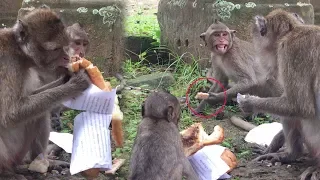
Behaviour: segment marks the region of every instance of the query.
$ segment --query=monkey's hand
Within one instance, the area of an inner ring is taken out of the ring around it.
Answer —
[[[248,95],[241,95],[239,92],[237,95],[237,101],[241,110],[245,113],[250,113],[254,112],[254,107],[252,103],[252,101],[257,97]]]
[[[308,167],[300,176],[300,180],[305,180],[309,179],[309,176],[311,180],[316,180],[320,179],[320,169],[319,167],[311,166],[313,167]]]
[[[85,90],[89,87],[91,83],[90,79],[87,74],[85,70],[83,69],[81,69],[81,70],[73,75],[67,83],[71,88],[77,90],[81,92]]]

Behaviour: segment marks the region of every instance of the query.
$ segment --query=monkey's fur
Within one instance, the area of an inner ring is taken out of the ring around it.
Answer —
[[[183,175],[186,175],[188,179],[198,179],[198,178],[188,160],[184,154],[181,138],[178,128],[178,123],[179,125],[181,111],[179,102],[175,96],[165,92],[152,92],[146,99],[142,106],[142,116],[143,118],[139,126],[132,152],[130,164],[130,171],[129,180],[142,180],[151,178],[155,180],[181,180]]]
[[[253,96],[239,97],[239,105],[244,112],[258,112],[274,114],[285,118],[285,122],[289,125],[289,132],[285,132],[287,128],[283,127],[287,145],[288,146],[285,152],[277,154],[279,161],[285,161],[296,158],[296,154],[302,151],[303,143],[305,143],[309,153],[313,158],[317,164],[317,166],[309,168],[302,173],[301,179],[307,179],[307,177],[312,176],[311,179],[319,179],[320,147],[320,136],[319,102],[319,67],[318,63],[320,55],[320,49],[319,45],[320,41],[320,27],[312,25],[303,25],[296,20],[291,14],[285,11],[279,9],[271,12],[265,17],[255,16],[256,22],[255,31],[257,35],[253,37],[260,40],[260,48],[276,47],[276,54],[273,54],[277,57],[278,65],[278,79],[285,92],[279,97],[261,98]],[[299,151],[294,153],[292,151]]]
[[[242,92],[243,87],[249,84],[256,84],[258,75],[259,77],[262,71],[259,63],[256,62],[254,58],[255,54],[253,50],[253,44],[246,41],[241,40],[235,36],[235,30],[231,30],[224,24],[216,20],[207,30],[207,31],[201,34],[200,36],[203,40],[208,48],[211,52],[211,67],[207,73],[206,77],[216,78],[214,79],[219,80],[224,87],[227,88],[229,79],[236,83],[236,84],[226,91],[227,97],[227,101],[232,100],[230,99],[235,98],[238,92]],[[209,91],[213,93],[215,97],[206,100],[202,100],[199,105],[196,109],[196,112],[201,113],[206,103],[213,105],[224,101],[225,95],[222,90],[218,83],[214,82],[211,87]],[[216,52],[216,47],[213,46],[214,40],[213,34],[218,32],[227,32],[229,44],[224,54],[220,54]]]
[[[37,75],[39,70],[49,73],[54,73],[59,67],[64,68],[67,64],[68,60],[68,56],[65,50],[68,45],[68,38],[65,32],[65,27],[56,13],[47,8],[40,8],[32,11],[17,22],[14,27],[0,30],[0,74],[1,78],[0,97],[0,169],[6,171],[21,163],[29,150],[32,160],[41,153],[44,153],[47,146],[50,129],[49,113],[51,109],[68,99],[78,95],[90,86],[90,80],[84,72],[72,75],[68,82],[61,81],[58,86],[42,91],[34,91],[39,84],[39,79]]]

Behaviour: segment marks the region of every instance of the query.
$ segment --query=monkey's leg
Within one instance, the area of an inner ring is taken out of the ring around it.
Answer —
[[[255,144],[253,147],[252,151],[255,153],[263,155],[263,154],[274,153],[276,152],[284,145],[285,141],[285,137],[283,133],[283,130],[281,130],[273,139],[271,143],[267,148],[258,144]]]
[[[48,158],[46,156],[46,152],[48,145],[50,130],[50,122],[48,113],[47,116],[42,117],[44,118],[41,118],[36,122],[37,128],[39,131],[39,133],[35,140],[33,142],[31,146],[31,159],[33,160],[40,154],[42,154],[44,158]],[[49,167],[55,168],[58,166],[65,167],[69,167],[70,165],[70,163],[62,161],[56,160],[48,159],[49,163]]]
[[[308,180],[306,179],[315,180],[319,180],[320,178],[320,168],[316,166],[311,166],[313,167],[308,167],[300,176],[300,180]]]
[[[297,119],[289,120],[286,118],[282,120],[283,128],[283,133],[287,147],[286,146],[285,152],[272,153],[266,154],[258,157],[253,161],[267,160],[271,160],[272,163],[278,162],[285,163],[291,163],[297,161],[297,158],[301,156],[303,153],[304,148],[303,146],[303,142],[302,135],[300,131],[301,126],[300,125],[300,120]]]

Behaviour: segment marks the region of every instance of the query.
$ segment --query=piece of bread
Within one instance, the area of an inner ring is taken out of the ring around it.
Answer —
[[[69,70],[72,72],[77,72],[82,68],[86,70],[93,84],[97,86],[99,88],[105,91],[111,91],[112,89],[110,82],[106,82],[103,77],[102,74],[98,68],[98,67],[94,66],[90,61],[84,58],[76,57],[75,58],[71,58],[72,60],[70,61],[72,61],[69,66]],[[117,96],[116,96],[114,109],[112,115],[112,137],[115,142],[116,147],[123,147],[123,143],[124,139],[123,130],[122,126],[123,114],[119,107],[118,102]]]
[[[207,145],[209,145],[220,144],[224,139],[224,129],[219,126],[215,126],[214,128],[214,132],[209,136],[204,130],[201,123],[195,123],[191,125],[191,126],[184,130],[180,132],[182,139],[184,150],[186,156],[189,156],[195,153],[203,147]]]
[[[192,155],[201,149],[205,146],[217,144],[221,144],[224,139],[224,129],[218,125],[214,127],[214,131],[213,133],[209,135],[205,132],[203,127],[201,123],[195,123],[191,125],[191,126],[184,130],[180,132],[182,140],[184,151],[184,152],[187,157]],[[226,148],[224,152],[223,152],[221,156],[222,160],[226,162],[226,163],[230,168],[228,172],[235,168],[237,164],[236,156],[228,149]]]

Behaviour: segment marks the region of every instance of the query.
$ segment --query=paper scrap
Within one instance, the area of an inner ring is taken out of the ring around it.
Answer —
[[[96,86],[92,84],[91,85],[91,86],[87,89],[79,96],[63,103],[63,105],[69,108],[77,110],[80,110],[92,112],[107,114],[112,114],[114,104],[116,96],[116,89],[114,89],[110,92],[107,92],[100,89]]]
[[[87,112],[83,112],[76,116],[74,123],[74,130],[73,149],[71,158],[70,171],[71,175],[75,174],[88,169],[93,168],[101,168],[101,170],[107,170],[112,168],[111,146],[110,137],[110,132],[109,127],[111,120],[111,115],[106,114],[102,114]]]
[[[245,141],[248,142],[252,143],[256,143],[263,146],[265,145],[269,146],[273,139],[275,135],[281,131],[282,129],[282,124],[277,122],[272,122],[274,123],[268,123],[262,124],[256,127],[249,131],[245,138]]]
[[[104,171],[112,168],[111,146],[109,124],[110,126],[116,95],[116,89],[112,89],[111,92],[104,91],[92,84],[92,85],[79,96],[63,103],[66,106],[72,109],[85,111],[77,115],[74,120],[74,130],[72,149],[70,168],[71,175],[93,168],[99,168]]]
[[[60,147],[68,153],[72,153],[73,137],[73,135],[69,133],[50,132],[49,140]]]
[[[225,149],[226,148],[219,145],[209,145],[211,146],[206,146],[204,147],[188,158],[193,168],[197,174],[200,180],[216,180],[218,179],[226,173],[230,168],[221,158],[222,153],[223,153]]]

